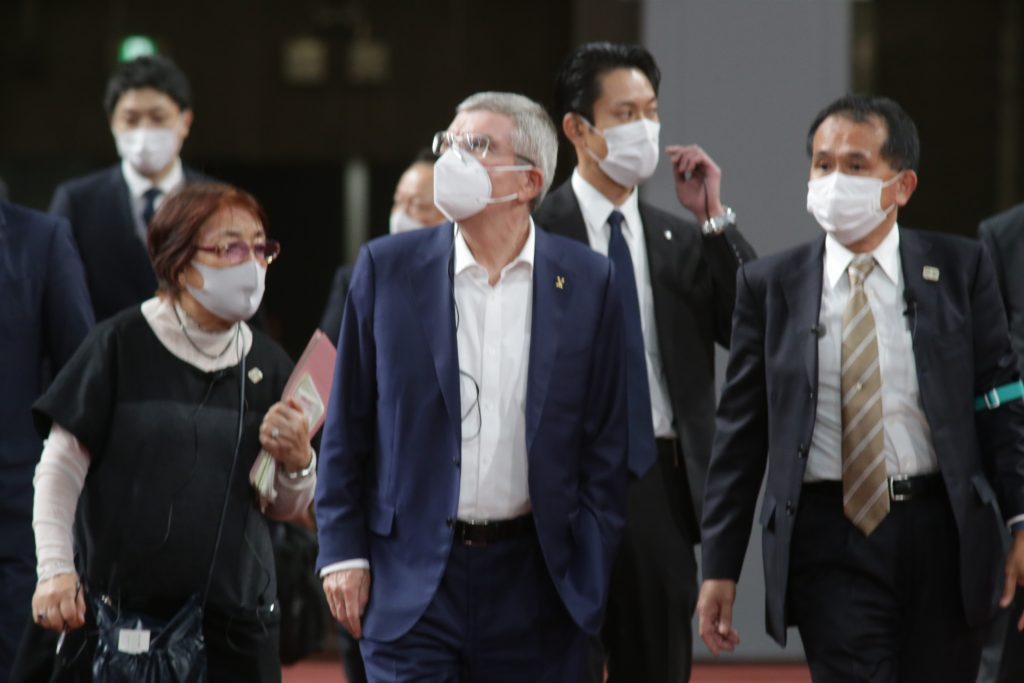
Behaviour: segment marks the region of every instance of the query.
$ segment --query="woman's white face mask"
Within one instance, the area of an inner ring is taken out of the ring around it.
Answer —
[[[253,258],[240,264],[223,268],[208,266],[194,260],[190,263],[203,277],[203,285],[201,289],[186,283],[187,290],[204,308],[221,319],[232,322],[247,320],[253,316],[260,305],[265,289],[266,268]]]

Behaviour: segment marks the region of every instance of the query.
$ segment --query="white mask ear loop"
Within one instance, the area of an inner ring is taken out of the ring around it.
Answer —
[[[895,183],[905,171],[901,170],[892,178],[887,181],[883,182],[882,187],[883,189]],[[887,214],[894,210],[898,204],[894,201],[888,208],[882,210]]]
[[[518,165],[504,165],[489,167],[484,167],[489,172],[510,172],[531,170],[535,166],[527,164],[520,164]],[[486,203],[491,204],[502,203],[512,201],[518,197],[518,193],[513,193],[500,197],[489,198]]]

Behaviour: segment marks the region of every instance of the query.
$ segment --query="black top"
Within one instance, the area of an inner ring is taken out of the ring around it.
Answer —
[[[159,341],[137,306],[101,323],[85,341],[34,408],[37,427],[44,435],[54,420],[75,436],[91,452],[91,464],[79,504],[80,552],[89,586],[116,599],[124,609],[168,616],[205,585],[238,430],[239,366],[207,373],[177,358]],[[251,622],[254,617],[269,618],[276,595],[273,555],[266,520],[259,511],[247,476],[259,450],[258,429],[267,409],[280,398],[293,365],[281,348],[256,330],[246,361],[247,376],[257,367],[263,375],[259,383],[245,377],[246,407],[242,442],[207,607],[208,616]]]

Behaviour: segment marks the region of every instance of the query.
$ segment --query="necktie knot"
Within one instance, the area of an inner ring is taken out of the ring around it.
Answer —
[[[147,230],[152,220],[156,210],[156,200],[164,193],[159,187],[152,187],[143,193],[144,205],[143,204],[142,218]]]
[[[874,257],[869,254],[863,254],[854,258],[848,269],[851,287],[856,287],[862,285],[874,268],[876,263]]]
[[[621,227],[624,220],[624,215],[617,209],[611,212],[607,221],[613,233],[617,232],[621,232]]]

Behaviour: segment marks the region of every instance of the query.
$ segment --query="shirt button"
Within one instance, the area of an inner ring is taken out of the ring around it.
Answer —
[[[453,458],[452,462],[455,467],[459,468],[461,463],[459,458]]]

